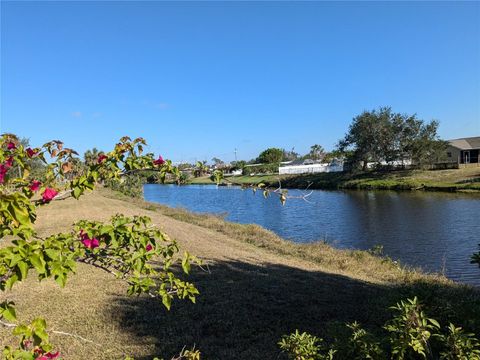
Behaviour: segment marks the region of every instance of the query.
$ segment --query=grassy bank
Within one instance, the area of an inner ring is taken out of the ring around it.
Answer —
[[[371,171],[360,173],[328,173],[293,175],[240,176],[226,178],[223,183],[241,184],[256,184],[262,182],[272,186],[277,186],[280,179],[283,188],[298,188],[303,189],[308,186],[313,189],[368,189],[391,190],[414,190],[437,191],[447,191],[452,192],[459,191],[480,192],[480,167],[462,169],[429,171],[421,170],[375,171]],[[213,182],[207,177],[192,179],[191,184],[212,184]]]
[[[106,189],[86,196],[79,201],[68,199],[40,209],[37,228],[41,234],[63,231],[74,221],[83,218],[104,220],[116,213],[149,215],[154,223],[178,241],[180,247],[202,257],[209,265],[210,273],[195,268],[191,276],[201,293],[196,304],[176,301],[169,313],[158,302],[147,297],[126,297],[123,283],[96,269],[82,264],[65,289],[59,289],[53,281],[36,282],[31,279],[3,295],[16,302],[21,321],[43,315],[53,329],[74,333],[92,340],[93,344],[69,336],[54,335],[52,339],[67,359],[120,359],[128,353],[139,359],[150,359],[157,354],[168,359],[186,345],[201,349],[205,359],[276,359],[279,353],[276,343],[281,335],[298,329],[328,338],[340,323],[358,320],[368,328],[378,327],[389,317],[387,307],[402,299],[416,295],[424,302],[426,311],[442,322],[452,321],[468,330],[480,333],[480,294],[478,290],[452,282],[439,275],[428,275],[416,270],[403,268],[390,260],[361,251],[337,250],[323,243],[304,245],[293,244],[258,226],[229,223],[216,216],[202,215],[127,198]],[[0,328],[0,344],[11,342],[10,329]]]

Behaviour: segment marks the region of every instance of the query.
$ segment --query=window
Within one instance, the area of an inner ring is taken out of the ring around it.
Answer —
[[[451,152],[447,152],[447,155],[449,158],[452,157],[452,153]]]

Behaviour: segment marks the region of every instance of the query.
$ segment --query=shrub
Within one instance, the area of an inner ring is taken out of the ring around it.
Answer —
[[[462,328],[449,324],[445,333],[441,333],[441,326],[436,320],[426,316],[417,298],[416,297],[398,303],[389,309],[394,310],[394,317],[379,331],[382,335],[376,337],[364,329],[356,322],[346,325],[350,334],[346,339],[338,338],[331,344],[327,345],[320,339],[307,333],[300,334],[297,330],[288,336],[284,335],[279,343],[280,349],[288,354],[290,359],[299,360],[333,359],[348,360],[370,359],[374,360],[389,359],[403,360],[412,359],[480,360],[480,343],[474,334],[464,332]]]

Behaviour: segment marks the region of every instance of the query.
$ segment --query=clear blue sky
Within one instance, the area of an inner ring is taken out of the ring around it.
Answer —
[[[364,110],[389,105],[397,112],[416,113],[424,120],[440,120],[440,134],[444,139],[480,135],[480,2],[474,2],[353,2],[54,2],[1,2],[1,132],[13,132],[28,138],[36,145],[57,137],[81,152],[94,146],[108,151],[121,135],[144,136],[150,144],[150,150],[175,160],[211,159],[214,155],[228,161],[234,159],[234,148],[238,149],[238,159],[250,159],[271,145],[305,153],[314,142],[330,150],[344,134],[353,117]]]

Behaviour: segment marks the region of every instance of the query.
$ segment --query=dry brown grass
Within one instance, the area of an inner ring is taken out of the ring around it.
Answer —
[[[52,281],[37,282],[32,278],[0,297],[16,301],[20,320],[29,320],[37,316],[46,317],[50,328],[78,334],[93,341],[94,345],[70,337],[54,335],[52,339],[67,359],[119,359],[128,354],[144,360],[160,354],[167,359],[186,345],[200,348],[206,359],[276,359],[278,354],[276,343],[280,336],[297,329],[328,337],[328,329],[339,322],[358,320],[370,328],[380,324],[388,317],[386,307],[405,297],[417,295],[427,304],[427,310],[435,313],[440,320],[452,319],[458,324],[477,332],[480,327],[480,296],[477,290],[456,284],[440,276],[427,275],[405,269],[361,251],[338,251],[324,244],[296,245],[281,239],[274,234],[257,226],[228,223],[217,217],[190,213],[132,199],[121,199],[105,189],[76,201],[72,199],[57,202],[40,210],[37,228],[41,234],[64,231],[75,221],[83,218],[106,220],[115,213],[130,215],[143,214],[152,217],[153,222],[178,241],[181,247],[205,259],[210,265],[211,273],[195,270],[191,277],[201,292],[198,303],[176,302],[169,313],[158,302],[146,297],[128,298],[123,283],[98,270],[79,264],[78,273],[69,280],[65,289],[61,289]],[[10,329],[0,328],[0,342],[11,343]]]

